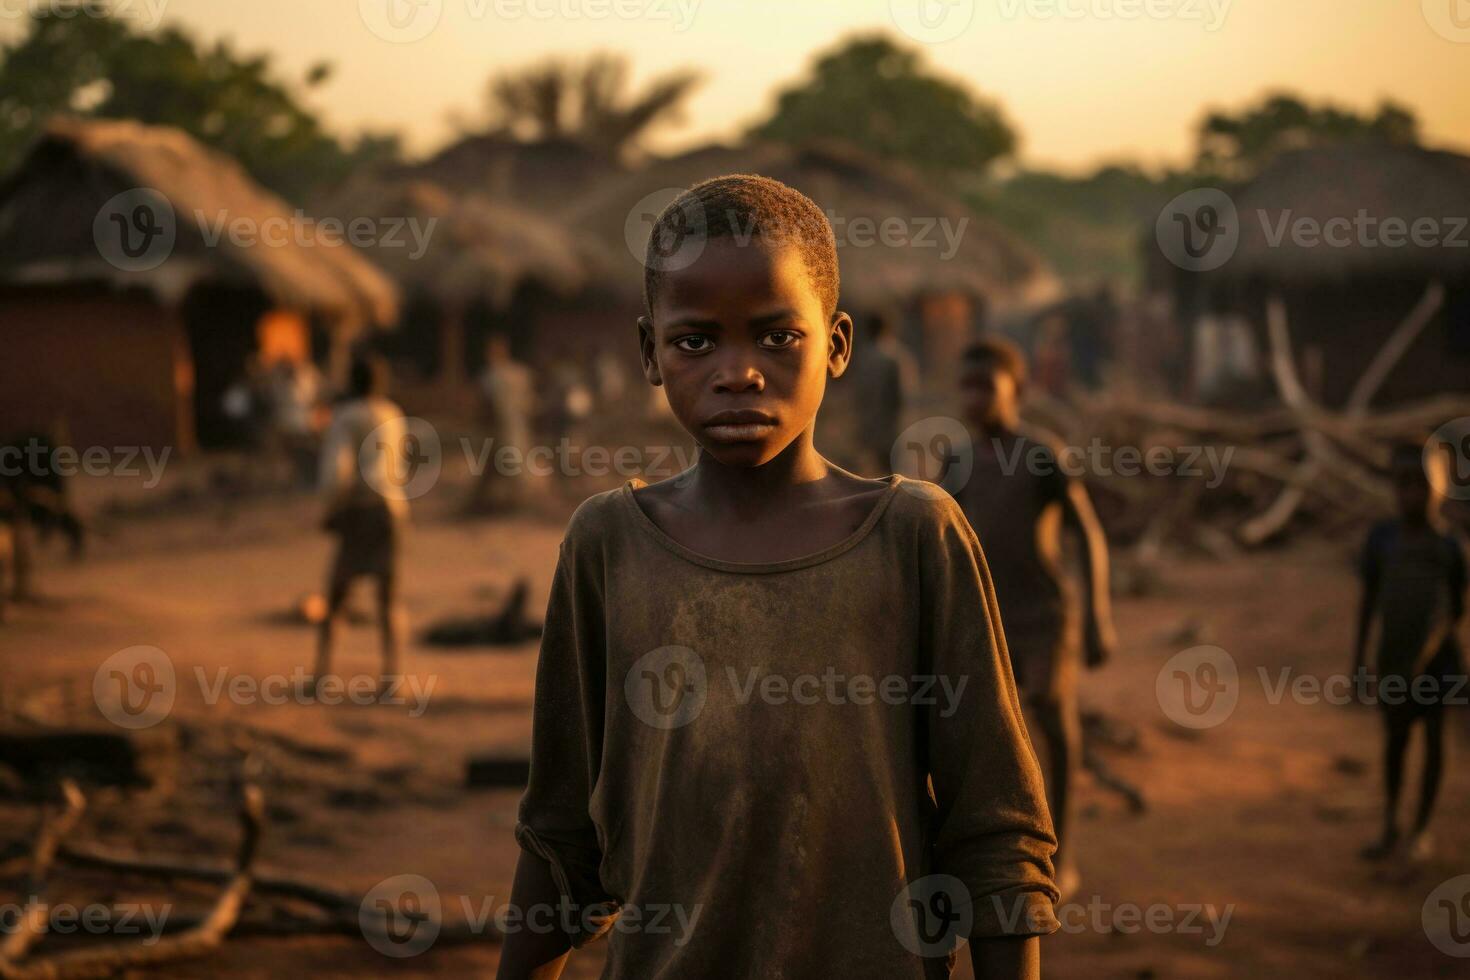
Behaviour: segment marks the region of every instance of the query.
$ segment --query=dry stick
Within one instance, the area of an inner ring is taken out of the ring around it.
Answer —
[[[23,957],[29,948],[47,931],[48,907],[42,898],[52,864],[63,838],[72,831],[86,806],[85,798],[75,783],[68,778],[61,783],[62,807],[55,813],[43,813],[34,848],[27,884],[26,905],[20,915],[15,929],[0,942],[0,976],[4,975],[4,964]]]
[[[159,939],[151,945],[122,945],[69,953],[18,964],[7,960],[0,960],[0,977],[4,980],[80,980],[109,977],[123,970],[200,956],[217,948],[236,923],[252,884],[251,869],[258,846],[264,811],[263,796],[258,786],[247,784],[243,789],[241,808],[242,839],[237,852],[235,876],[220,896],[212,910],[197,926],[179,934]]]
[[[1345,405],[1345,414],[1354,421],[1364,415],[1372,400],[1390,373],[1442,306],[1445,296],[1444,286],[1437,280],[1433,280],[1410,314],[1393,332],[1377,353],[1354,387]]]

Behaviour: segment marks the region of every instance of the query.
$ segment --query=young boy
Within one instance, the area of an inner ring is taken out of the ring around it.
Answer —
[[[324,442],[320,466],[320,490],[325,502],[325,528],[340,539],[328,577],[326,611],[320,626],[313,685],[330,673],[334,628],[354,579],[370,577],[376,585],[382,654],[381,688],[392,684],[398,669],[399,627],[395,607],[399,547],[408,516],[408,503],[402,487],[407,428],[401,409],[386,397],[387,367],[380,357],[359,355],[350,367],[348,398],[336,405]]]
[[[647,315],[638,322],[644,371],[702,449],[691,471],[653,486],[637,481],[587,500],[573,517],[560,551],[537,672],[530,779],[516,832],[522,848],[511,904],[528,925],[507,931],[499,977],[559,977],[568,949],[608,932],[607,978],[947,978],[956,944],[968,937],[977,977],[1037,978],[1040,934],[1054,930],[1051,832],[1038,768],[1028,744],[980,544],[950,497],[921,481],[860,479],[828,463],[811,437],[827,379],[842,374],[852,347],[852,323],[836,309],[839,283],[834,235],[823,213],[801,193],[768,178],[736,174],[704,182],[681,195],[657,218],[646,261]],[[957,699],[934,698],[941,680]]]
[[[972,431],[973,469],[956,497],[986,549],[1017,685],[1040,730],[1045,749],[1048,803],[1059,844],[1056,862],[1059,891],[1065,898],[1081,882],[1067,844],[1072,814],[1072,784],[1082,753],[1077,693],[1079,653],[1084,649],[1088,667],[1104,664],[1115,646],[1108,584],[1109,572],[1106,540],[1082,482],[1067,476],[1051,444],[1023,431],[1019,415],[1020,396],[1026,381],[1026,362],[1020,350],[1002,338],[985,335],[965,351],[961,384],[964,414]],[[1080,531],[1087,602],[1082,610],[1062,567],[1062,528],[1064,520]]]
[[[1460,544],[1444,527],[1441,517],[1444,480],[1432,478],[1447,461],[1440,453],[1425,456],[1418,445],[1396,448],[1390,464],[1398,511],[1397,519],[1381,522],[1371,529],[1361,559],[1363,587],[1354,665],[1354,676],[1365,669],[1368,639],[1375,618],[1380,626],[1376,660],[1377,698],[1384,719],[1386,804],[1382,837],[1362,852],[1366,859],[1380,859],[1395,854],[1400,843],[1397,816],[1406,750],[1413,727],[1422,722],[1425,739],[1424,765],[1418,809],[1405,852],[1412,859],[1426,858],[1433,850],[1427,829],[1441,779],[1443,763],[1443,706],[1446,695],[1463,696],[1465,686],[1457,630],[1465,612],[1466,564]]]

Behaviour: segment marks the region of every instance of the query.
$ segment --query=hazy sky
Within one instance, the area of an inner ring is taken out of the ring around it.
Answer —
[[[1366,108],[1389,96],[1417,110],[1430,143],[1470,150],[1470,0],[115,0],[146,24],[152,14],[193,27],[202,38],[231,37],[243,50],[271,52],[280,68],[295,75],[322,58],[335,64],[336,74],[312,99],[336,129],[395,128],[415,151],[432,149],[450,134],[449,114],[471,114],[481,107],[485,80],[493,73],[547,56],[612,49],[632,56],[638,78],[689,65],[707,74],[682,126],[665,131],[658,142],[665,150],[733,134],[767,110],[776,87],[802,75],[812,54],[857,31],[881,29],[921,46],[933,65],[999,102],[1022,133],[1025,161],[1071,168],[1124,157],[1155,163],[1184,161],[1194,126],[1206,106],[1236,106],[1276,87]],[[16,11],[45,0],[0,0],[0,32],[13,37]]]

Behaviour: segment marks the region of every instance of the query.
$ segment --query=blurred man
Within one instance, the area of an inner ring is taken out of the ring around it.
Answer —
[[[1365,545],[1361,567],[1363,587],[1354,664],[1354,675],[1365,669],[1368,638],[1375,620],[1380,628],[1375,669],[1377,681],[1376,700],[1383,714],[1385,743],[1384,770],[1386,793],[1383,833],[1378,841],[1361,852],[1370,861],[1396,855],[1400,842],[1397,815],[1406,751],[1413,729],[1422,722],[1425,739],[1424,765],[1418,806],[1404,855],[1421,860],[1433,852],[1427,829],[1443,774],[1443,710],[1446,696],[1461,695],[1466,683],[1457,633],[1466,609],[1466,562],[1460,542],[1447,530],[1441,516],[1447,459],[1432,453],[1427,462],[1418,444],[1396,448],[1390,465],[1399,516],[1373,526]]]
[[[398,673],[399,626],[396,608],[397,565],[409,509],[402,484],[408,432],[401,409],[386,397],[387,369],[385,362],[373,355],[359,355],[351,365],[348,397],[335,407],[324,444],[320,469],[320,485],[326,512],[324,526],[339,539],[328,577],[326,613],[321,623],[313,684],[329,674],[335,626],[353,580],[370,577],[376,586],[382,655],[381,684],[386,687]]]
[[[1022,429],[1019,415],[1020,395],[1026,380],[1025,356],[1011,342],[987,335],[966,349],[961,381],[964,412],[972,430],[973,470],[957,499],[980,540],[993,580],[1019,694],[1033,714],[1043,742],[1048,801],[1059,845],[1056,861],[1058,887],[1064,897],[1077,889],[1080,880],[1070,845],[1072,783],[1081,757],[1081,729],[1077,690],[1079,653],[1085,651],[1086,666],[1095,668],[1109,660],[1116,643],[1112,624],[1106,540],[1082,482],[1063,473],[1054,447]],[[1080,530],[1087,601],[1080,604],[1062,569],[1062,522]]]
[[[872,477],[892,471],[892,451],[901,429],[916,370],[912,357],[894,335],[889,320],[881,314],[870,316],[866,324],[866,334],[859,332],[848,380],[856,400],[855,411],[858,430],[856,435],[860,457],[858,472]]]
[[[470,511],[486,512],[513,508],[520,501],[524,472],[502,473],[496,464],[503,448],[511,448],[523,463],[531,441],[530,422],[534,409],[534,380],[530,369],[512,357],[508,337],[502,333],[491,334],[485,349],[485,365],[479,380],[483,414],[491,443],[483,457],[483,466],[473,487],[469,504]]]

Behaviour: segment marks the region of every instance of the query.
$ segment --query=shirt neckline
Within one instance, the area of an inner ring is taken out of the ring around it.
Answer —
[[[791,571],[806,568],[832,560],[854,547],[866,538],[882,517],[905,478],[894,473],[888,478],[889,485],[860,526],[845,538],[816,553],[773,562],[741,562],[729,561],[700,553],[678,542],[656,524],[636,501],[634,490],[648,485],[646,481],[636,478],[628,480],[620,489],[620,497],[636,522],[661,545],[678,556],[694,564],[722,571],[746,574],[760,574]]]

